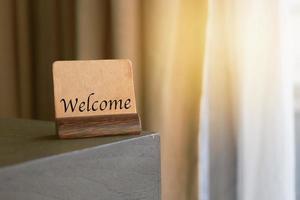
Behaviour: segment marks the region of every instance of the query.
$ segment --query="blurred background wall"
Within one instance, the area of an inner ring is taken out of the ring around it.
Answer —
[[[56,60],[128,58],[133,61],[135,86],[139,113],[141,113],[144,130],[160,131],[162,139],[162,199],[197,199],[197,148],[199,110],[201,87],[201,78],[204,48],[205,25],[207,14],[207,5],[206,0],[168,0],[164,1],[154,0],[149,1],[127,0],[73,0],[0,0],[0,116],[30,118],[45,120],[53,120],[52,62]]]

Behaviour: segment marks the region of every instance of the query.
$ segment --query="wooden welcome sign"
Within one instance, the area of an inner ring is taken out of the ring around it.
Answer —
[[[109,135],[130,134],[139,134],[141,131],[141,126],[139,116],[136,110],[136,103],[134,91],[132,67],[130,60],[90,60],[88,61],[56,61],[53,65],[53,73],[55,113],[57,132],[60,138],[77,138]]]

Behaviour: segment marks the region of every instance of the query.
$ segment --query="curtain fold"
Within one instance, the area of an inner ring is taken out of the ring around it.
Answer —
[[[233,1],[209,0],[209,15],[207,31],[205,65],[205,78],[201,120],[202,124],[202,137],[200,142],[208,144],[201,158],[204,165],[200,169],[203,173],[208,172],[202,178],[202,199],[243,200],[251,200],[255,199],[264,200],[291,200],[295,199],[294,161],[295,159],[292,94],[292,78],[288,61],[285,37],[285,6],[282,0]]]
[[[76,34],[76,41],[77,59],[102,59],[106,58],[111,57],[111,51],[110,47],[111,43],[110,41],[111,37],[110,14],[111,13],[109,1],[107,0],[101,0],[103,1],[95,0],[86,1],[80,0],[76,0],[76,32],[72,34]]]
[[[33,111],[33,84],[32,77],[33,79],[32,70],[33,70],[32,65],[32,52],[28,49],[31,49],[31,41],[30,18],[30,14],[29,16],[30,11],[27,0],[22,1],[20,0],[15,4],[16,8],[15,24],[16,38],[15,40],[16,44],[16,52],[15,56],[19,59],[15,59],[17,64],[16,65],[18,69],[17,72],[18,85],[19,109],[19,116],[29,118],[33,116],[32,109]]]
[[[30,2],[31,18],[32,44],[31,49],[27,49],[32,52],[33,80],[33,100],[34,104],[33,111],[34,118],[45,119],[53,119],[53,99],[52,68],[52,63],[56,60],[63,59],[62,54],[63,51],[62,46],[64,39],[60,33],[61,27],[66,25],[62,23],[60,16],[61,12],[60,8],[62,1],[47,0],[43,1],[35,0],[36,1]]]
[[[159,130],[161,134],[162,162],[162,199],[197,199],[198,194],[197,189],[197,166],[198,162],[197,155],[198,145],[197,147],[199,109],[202,67],[204,51],[204,38],[206,19],[206,1],[179,1],[151,1],[144,4],[145,8],[144,30],[145,32],[144,39],[145,43],[144,58],[145,66],[144,77],[146,77],[144,110],[147,128]]]
[[[10,116],[10,117],[19,115],[18,88],[17,75],[17,71],[18,71],[15,58],[16,54],[16,41],[15,18],[15,5],[13,1],[2,1],[0,8],[0,23],[1,27],[6,27],[0,30],[0,71],[1,69],[0,78],[0,82],[1,100],[0,109],[1,115]]]

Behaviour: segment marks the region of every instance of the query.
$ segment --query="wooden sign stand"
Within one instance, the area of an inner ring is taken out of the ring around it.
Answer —
[[[56,119],[56,123],[58,135],[61,138],[67,139],[68,138],[80,138],[102,136],[110,135],[133,134],[140,134],[141,130],[141,125],[138,113],[134,114],[129,114],[111,115],[84,117],[64,118],[60,118]]]
[[[133,83],[132,67],[130,60],[92,60],[88,61],[58,61],[53,64],[54,101],[55,105],[55,113],[57,133],[60,138],[82,138],[100,136],[128,134],[137,134],[141,133],[141,124],[139,116],[136,110],[136,106]]]

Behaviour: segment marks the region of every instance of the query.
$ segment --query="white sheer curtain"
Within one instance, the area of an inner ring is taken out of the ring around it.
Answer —
[[[295,187],[294,172],[295,160],[292,93],[292,77],[290,73],[288,46],[286,40],[285,5],[283,0],[208,0],[209,6],[204,77],[204,93],[202,99],[200,143],[200,157],[201,200],[295,200]]]

